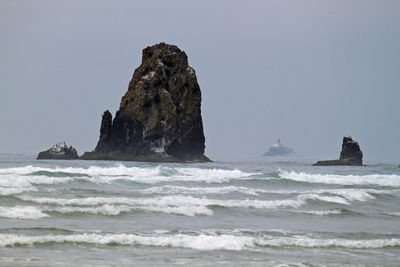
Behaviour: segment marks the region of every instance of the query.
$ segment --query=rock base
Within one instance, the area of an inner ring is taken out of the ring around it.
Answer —
[[[316,163],[312,165],[315,166],[333,166],[337,165],[339,166],[343,165],[352,166],[363,166],[362,162],[363,154],[361,150],[360,149],[358,142],[354,141],[351,136],[344,136],[343,138],[342,149],[340,154],[340,158],[337,160],[329,160],[319,161]]]
[[[346,159],[342,160],[338,159],[340,160],[327,160],[319,161],[312,165],[313,166],[350,166],[361,166],[363,165],[362,162],[359,162],[351,160]]]
[[[79,159],[86,160],[104,160],[127,161],[131,161],[154,162],[168,162],[173,163],[196,162],[212,162],[209,158],[205,156],[193,158],[177,158],[169,156],[161,156],[157,154],[147,155],[134,155],[128,154],[121,152],[119,153],[115,151],[108,153],[97,152],[93,151],[94,152],[85,152]]]

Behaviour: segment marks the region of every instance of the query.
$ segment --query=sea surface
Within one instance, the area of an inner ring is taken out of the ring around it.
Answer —
[[[400,173],[399,162],[365,162],[366,166],[356,167],[312,167],[313,160],[300,158],[282,159],[257,158],[247,159],[217,159],[210,163],[171,164],[105,161],[71,161],[37,160],[32,156],[1,154],[0,162],[0,266],[243,266],[400,266]]]

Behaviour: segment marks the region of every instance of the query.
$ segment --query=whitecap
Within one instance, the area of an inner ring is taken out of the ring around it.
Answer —
[[[222,233],[209,233],[199,232],[191,234],[185,234],[181,233],[173,234],[164,234],[164,231],[160,233],[146,234],[104,234],[88,233],[68,235],[51,235],[31,236],[11,234],[0,234],[0,246],[34,245],[52,243],[71,243],[101,245],[152,246],[157,247],[171,247],[188,248],[198,250],[231,250],[235,251],[246,250],[251,250],[260,247],[274,247],[281,248],[290,247],[313,248],[324,248],[337,247],[355,249],[375,249],[400,246],[400,239],[395,238],[387,239],[368,239],[362,240],[340,239],[320,239],[301,236],[287,237],[255,236],[238,235]]]
[[[0,207],[0,217],[4,218],[19,219],[38,219],[48,217],[50,216],[42,212],[39,208],[31,206],[16,206],[14,207]]]
[[[299,194],[298,199],[303,200],[318,200],[328,202],[336,203],[345,205],[349,205],[350,203],[345,199],[341,197],[335,196],[326,196],[315,194],[303,194],[305,195],[300,195]]]
[[[339,239],[320,239],[305,237],[299,236],[301,237],[291,237],[264,239],[257,239],[256,244],[261,246],[278,247],[291,247],[314,248],[319,248],[340,247],[344,248],[365,249],[375,249],[389,247],[396,247],[400,246],[400,239],[395,238],[387,239],[371,239],[361,240]]]
[[[33,187],[16,187],[18,188],[12,187],[0,187],[0,195],[3,196],[13,195],[20,194],[25,192],[29,192],[38,191],[37,188]]]
[[[47,212],[55,212],[64,214],[75,213],[98,214],[106,215],[111,216],[120,215],[121,213],[130,212],[135,210],[152,211],[170,214],[189,216],[200,216],[202,215],[207,216],[211,216],[214,212],[206,207],[198,206],[184,206],[180,207],[160,206],[130,206],[124,205],[120,206],[116,205],[102,205],[104,206],[90,207],[62,206],[63,207],[45,207],[43,210]]]
[[[248,177],[255,173],[246,173],[236,169],[232,170],[222,169],[190,168],[175,168],[159,165],[159,166],[143,168],[137,167],[127,167],[122,164],[117,164],[116,166],[108,167],[91,166],[87,168],[65,167],[67,168],[51,168],[27,166],[24,167],[0,169],[0,177],[9,176],[13,178],[10,185],[15,187],[15,178],[18,177],[20,183],[24,183],[24,186],[29,186],[31,183],[36,184],[44,184],[65,183],[74,180],[85,180],[94,183],[110,183],[117,180],[122,180],[134,182],[148,183],[152,184],[154,183],[180,181],[193,182],[216,183],[222,183],[227,182],[233,179]],[[36,175],[41,172],[52,173],[63,173],[69,177],[54,177],[47,175]]]
[[[104,206],[92,207],[77,207],[73,206],[53,207],[44,207],[43,210],[47,212],[55,212],[64,214],[73,213],[81,213],[96,214],[111,215],[111,216],[120,214],[123,212],[128,212],[132,210],[134,208],[127,206],[102,205]]]
[[[151,236],[128,234],[109,234],[105,235],[93,234],[88,234],[67,235],[53,235],[31,236],[27,236],[11,234],[0,234],[0,246],[30,245],[52,243],[77,243],[101,245],[135,245],[161,247],[170,247],[189,248],[199,250],[242,250],[246,248],[250,248],[254,246],[254,241],[253,237],[228,235],[208,235],[204,234],[196,235],[179,234],[173,235]]]
[[[333,194],[338,195],[350,201],[358,201],[362,202],[374,199],[376,198],[370,194],[369,194],[368,190],[360,189],[327,189],[325,190],[315,190],[315,192],[325,194]]]
[[[384,190],[360,188],[341,188],[337,189],[334,188],[330,189],[323,189],[301,190],[284,189],[280,190],[265,190],[255,189],[257,194],[271,194],[288,195],[313,194],[332,195],[336,195],[344,198],[350,201],[358,201],[363,202],[375,199],[375,197],[371,194],[382,195],[394,195],[399,194],[400,190],[396,189],[388,190]]]
[[[400,186],[400,176],[392,174],[393,175],[370,174],[372,175],[348,175],[326,174],[313,174],[301,172],[299,173],[293,171],[289,172],[280,170],[280,177],[291,180],[304,182],[315,183],[335,184],[346,185],[373,185],[397,187]]]
[[[295,213],[299,213],[312,215],[323,216],[335,215],[339,215],[343,213],[343,210],[339,209],[331,209],[329,210],[321,210],[311,211],[313,210],[307,211],[294,211]]]
[[[188,196],[169,196],[149,198],[137,198],[115,197],[100,197],[78,198],[67,199],[57,198],[47,198],[24,196],[18,196],[21,200],[35,202],[41,204],[66,205],[89,206],[107,204],[122,204],[135,205],[158,206],[207,206],[216,205],[224,207],[253,208],[267,208],[292,207],[296,208],[304,204],[304,200],[311,198],[311,196],[305,197],[302,199],[269,200],[252,200],[248,199],[242,200],[221,200],[215,199],[199,198]]]
[[[19,188],[26,188],[33,187],[34,184],[51,185],[56,184],[67,183],[73,180],[73,178],[69,177],[60,177],[38,176],[33,176],[17,174],[6,174],[4,175],[0,175],[0,187]]]
[[[4,175],[1,175],[0,178],[0,187],[9,188],[28,188],[32,186],[32,185],[25,177],[12,174],[8,174]]]
[[[16,196],[22,200],[42,204],[47,204],[61,206],[89,206],[112,205],[127,205],[137,209],[184,215],[188,216],[203,215],[212,215],[213,213],[209,207],[213,206],[217,206],[229,208],[243,208],[266,209],[291,208],[297,208],[305,204],[306,198],[302,199],[267,200],[253,200],[249,199],[241,200],[224,200],[203,198],[199,198],[188,196],[177,196],[168,196],[148,198],[107,197],[74,198],[70,199],[26,196]]]
[[[259,192],[263,191],[246,187],[236,186],[232,186],[210,187],[193,187],[177,186],[167,185],[165,186],[155,187],[151,187],[140,191],[140,193],[145,194],[162,194],[160,193],[169,194],[196,194],[194,195],[203,194],[220,194],[239,193],[257,196]]]

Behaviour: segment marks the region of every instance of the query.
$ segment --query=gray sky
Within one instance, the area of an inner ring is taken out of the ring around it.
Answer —
[[[63,140],[76,147],[79,153],[93,150],[98,140],[102,112],[108,108],[113,114],[118,110],[120,99],[126,91],[134,69],[140,65],[142,48],[163,41],[177,45],[187,53],[190,65],[195,69],[203,95],[202,111],[206,140],[206,154],[211,157],[228,156],[259,156],[279,138],[300,155],[324,159],[337,158],[340,152],[342,137],[349,134],[360,143],[366,160],[400,160],[400,123],[400,1],[339,0],[331,1],[231,1],[224,0],[216,1],[104,1],[100,0],[68,1],[34,1],[0,0],[0,152],[35,154]]]

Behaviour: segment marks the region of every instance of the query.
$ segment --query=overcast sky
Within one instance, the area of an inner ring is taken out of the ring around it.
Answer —
[[[99,0],[59,1],[36,1],[0,0],[0,153],[26,153],[35,154],[62,140],[73,146],[81,153],[93,150],[98,140],[102,112],[108,108],[115,115],[134,70],[140,65],[142,49],[160,42],[175,44],[187,53],[190,64],[196,71],[203,97],[202,111],[206,142],[206,154],[211,157],[230,156],[260,156],[278,139],[302,156],[324,159],[338,158],[343,135],[352,135],[360,144],[365,160],[400,160],[400,1],[359,0],[309,1],[203,1],[103,1]]]

